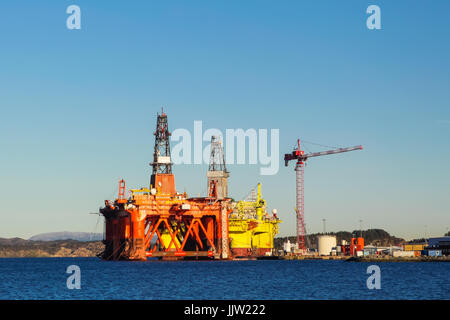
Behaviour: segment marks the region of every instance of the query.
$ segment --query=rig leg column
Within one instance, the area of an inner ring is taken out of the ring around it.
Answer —
[[[131,214],[132,234],[131,245],[132,247],[130,251],[131,253],[129,259],[132,260],[146,260],[147,258],[145,248],[145,215],[139,213],[139,211],[132,211]]]
[[[221,213],[221,233],[222,251],[222,259],[228,259],[229,257],[229,250],[228,223],[228,212],[227,208],[225,204],[222,204]]]

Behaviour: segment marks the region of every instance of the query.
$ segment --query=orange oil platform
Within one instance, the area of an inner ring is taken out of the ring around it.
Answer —
[[[149,257],[157,257],[170,260],[187,259],[231,259],[228,232],[228,216],[233,211],[230,198],[227,198],[226,169],[218,170],[214,168],[208,172],[208,197],[188,198],[186,194],[176,192],[170,152],[168,122],[166,113],[158,114],[155,136],[154,158],[152,164],[152,173],[149,188],[131,189],[128,199],[125,194],[125,183],[122,179],[119,184],[119,197],[114,201],[105,200],[105,206],[99,210],[105,219],[105,234],[104,238],[105,250],[99,256],[105,260],[145,260]]]

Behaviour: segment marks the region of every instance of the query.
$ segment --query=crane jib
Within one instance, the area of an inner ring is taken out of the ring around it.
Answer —
[[[357,150],[362,150],[362,146],[357,146],[353,147],[345,148],[334,149],[336,150],[331,150],[320,152],[313,153],[307,154],[304,155],[305,160],[310,157],[314,157],[326,155],[334,154],[352,151]]]

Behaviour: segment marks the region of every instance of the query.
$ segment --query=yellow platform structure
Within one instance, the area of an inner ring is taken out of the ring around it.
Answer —
[[[233,211],[229,217],[229,234],[231,251],[234,257],[265,256],[271,256],[274,247],[273,240],[275,236],[279,232],[278,224],[282,222],[277,216],[276,209],[270,216],[266,210],[266,202],[261,195],[261,184],[258,183],[256,198],[235,202]]]

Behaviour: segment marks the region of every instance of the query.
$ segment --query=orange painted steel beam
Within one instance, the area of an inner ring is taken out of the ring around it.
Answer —
[[[161,235],[157,229],[156,232],[156,233],[159,241],[164,251],[168,251],[166,249],[163,241]]]
[[[164,222],[167,227],[167,228],[172,239],[173,242],[174,240],[174,244],[176,248],[176,251],[180,251],[180,249],[177,244],[176,241],[175,237],[174,239],[174,233],[173,235],[172,229],[167,221],[167,219],[164,219]],[[171,246],[167,247],[170,248],[170,247]]]
[[[207,233],[206,230],[200,220],[199,223],[199,224],[205,234],[206,237],[210,244],[213,248],[215,251],[215,247],[213,241],[209,238]]]
[[[194,229],[195,239],[196,237],[197,242],[199,245],[202,250],[203,248],[203,244],[201,240],[199,234],[199,230],[197,225]]]
[[[161,220],[158,220],[158,221],[154,227],[153,227],[151,232],[149,236],[146,238],[145,247],[146,248],[148,247],[153,236],[158,227],[161,222]]]
[[[173,256],[178,257],[208,257],[212,258],[215,254],[211,251],[185,251],[181,253],[160,251],[161,252],[148,252],[146,253],[147,257],[169,257]]]
[[[188,229],[181,245],[181,250],[183,250],[188,238],[189,238],[189,234],[191,233],[192,228],[194,224],[193,221],[192,221],[188,228]]]
[[[176,229],[174,233],[174,236],[176,240],[176,237],[180,228],[180,224],[177,224]],[[172,244],[174,241],[172,238],[171,241],[168,246],[170,248]]]

